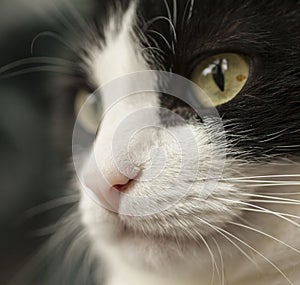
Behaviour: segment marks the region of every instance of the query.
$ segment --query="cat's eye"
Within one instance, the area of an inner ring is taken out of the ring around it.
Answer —
[[[241,55],[233,53],[224,53],[209,57],[202,61],[194,70],[190,79],[195,83],[205,92],[205,97],[197,91],[195,91],[195,95],[201,104],[207,107],[217,106],[228,102],[234,98],[243,88],[247,81],[249,74],[249,65],[246,59]]]
[[[100,123],[102,112],[102,106],[101,101],[98,95],[94,93],[92,94],[85,90],[81,90],[77,93],[74,104],[75,113],[80,124],[84,129],[87,132],[92,134],[96,134],[98,128]]]

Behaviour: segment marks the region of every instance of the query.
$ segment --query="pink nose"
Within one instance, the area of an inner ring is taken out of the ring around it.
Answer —
[[[83,177],[84,183],[88,191],[92,191],[93,194],[104,208],[110,211],[118,213],[119,206],[121,193],[126,191],[128,184],[133,180],[120,172],[118,168],[113,165],[113,163],[105,163],[101,168],[97,165],[95,161],[91,160],[85,170]]]

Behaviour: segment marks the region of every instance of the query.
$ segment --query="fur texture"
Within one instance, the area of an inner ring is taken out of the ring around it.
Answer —
[[[119,285],[124,284],[193,285],[224,284],[233,285],[300,284],[300,244],[299,240],[300,194],[300,147],[299,132],[300,110],[300,48],[300,10],[299,1],[265,0],[261,1],[185,0],[91,0],[92,7],[84,18],[72,5],[66,5],[73,16],[60,21],[67,27],[67,45],[73,54],[71,65],[65,65],[63,70],[72,76],[55,78],[50,86],[59,82],[69,86],[54,96],[55,105],[56,139],[62,141],[73,129],[75,118],[73,106],[77,91],[83,87],[92,91],[128,74],[150,70],[168,71],[189,79],[195,67],[209,56],[222,53],[239,53],[250,63],[250,75],[244,87],[234,99],[216,108],[223,123],[221,131],[215,119],[200,118],[186,101],[196,102],[192,93],[184,89],[181,93],[183,100],[169,96],[163,92],[143,92],[129,96],[108,108],[112,95],[103,93],[101,98],[105,112],[92,147],[84,150],[84,161],[79,179],[72,188],[80,189],[79,210],[62,224],[59,233],[53,237],[46,251],[46,256],[63,260],[60,270],[47,264],[42,272],[39,266],[45,255],[40,256],[33,265],[46,282],[36,276],[29,284],[88,284]],[[129,145],[119,141],[117,164],[112,149],[114,136],[120,125],[136,112],[154,108],[150,116],[139,116],[135,124],[125,126],[122,134],[138,129]],[[110,187],[117,185],[125,193],[117,197],[117,208],[107,209],[99,205],[97,198],[88,194],[85,186],[109,193]],[[149,215],[138,215],[149,204],[134,202],[141,195],[151,204],[167,203],[171,206]],[[212,193],[206,193],[207,174],[218,172],[221,166],[223,175],[212,178],[218,182]],[[186,184],[192,181],[189,191],[177,201],[172,200],[170,189],[185,191]],[[194,146],[199,156],[190,155],[188,165],[181,167],[181,150],[189,154]],[[148,167],[162,170],[150,180],[146,175]],[[140,130],[136,127],[150,120],[157,126]],[[194,140],[183,139],[186,129]],[[184,118],[184,123],[176,121],[176,114]],[[127,212],[136,213],[129,216],[115,211]],[[215,160],[216,169],[211,167],[210,160]],[[126,170],[124,174],[118,167],[118,163]],[[78,29],[74,28],[71,20],[77,23]],[[63,93],[71,93],[71,96],[59,96]],[[165,109],[172,111],[173,115],[166,114]],[[169,82],[159,82],[165,86]],[[178,90],[176,84],[171,88]],[[178,146],[178,137],[182,144]]]
[[[300,213],[299,202],[299,88],[299,69],[295,62],[299,61],[299,4],[291,1],[263,1],[259,3],[252,1],[242,4],[230,1],[140,1],[131,3],[125,13],[117,9],[111,12],[108,24],[104,26],[105,41],[92,49],[89,69],[97,86],[129,73],[153,68],[171,71],[187,77],[198,62],[209,55],[220,52],[237,52],[249,57],[251,64],[251,75],[244,89],[235,99],[217,108],[223,120],[228,144],[224,145],[217,141],[213,143],[209,141],[209,132],[217,132],[213,123],[204,129],[196,118],[188,123],[202,152],[197,178],[189,194],[166,210],[149,216],[135,217],[115,214],[101,208],[83,192],[80,207],[84,223],[88,230],[93,248],[107,264],[106,280],[108,285],[134,284],[299,284],[299,226],[296,220]],[[118,104],[106,113],[94,146],[97,162],[102,173],[115,171],[111,151],[109,147],[118,124],[137,108],[162,106],[193,117],[193,110],[179,101],[158,93],[154,101],[141,93]],[[137,138],[133,152],[136,164],[141,165],[151,146],[156,143],[166,153],[169,160],[162,175],[152,181],[131,183],[127,194],[157,197],[168,188],[168,184],[177,175],[189,178],[188,168],[184,173],[178,166],[178,150],[175,143],[163,132],[150,130]],[[207,163],[217,151],[218,147],[226,148],[227,155],[223,173],[214,192],[207,198],[201,190],[208,167]],[[126,207],[126,195],[121,198],[120,207]],[[170,130],[178,132],[182,126],[174,125]],[[198,162],[191,159],[191,166]]]

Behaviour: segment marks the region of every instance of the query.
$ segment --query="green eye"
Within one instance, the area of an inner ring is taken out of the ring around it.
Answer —
[[[202,61],[195,69],[192,74],[191,79],[196,84],[205,92],[206,96],[204,96],[197,91],[195,95],[200,102],[206,107],[217,106],[228,102],[234,98],[242,89],[246,83],[249,75],[249,63],[240,55],[232,53],[225,53],[212,56]]]
[[[95,94],[91,94],[84,90],[80,90],[76,96],[74,104],[75,113],[80,124],[86,131],[92,134],[96,134],[98,127],[100,123],[102,112],[102,107],[100,97]]]

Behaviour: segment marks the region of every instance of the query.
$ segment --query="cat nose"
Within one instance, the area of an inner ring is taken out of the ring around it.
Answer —
[[[97,202],[106,209],[113,212],[118,212],[119,207],[120,203],[121,193],[125,193],[128,188],[129,184],[133,181],[133,177],[136,176],[136,173],[130,173],[131,178],[128,177],[119,170],[117,166],[114,165],[113,160],[109,159],[106,161],[102,161],[101,166],[101,170],[98,165],[96,161],[92,156],[85,170],[83,176],[84,186],[88,189],[86,189],[93,198],[97,199]]]

